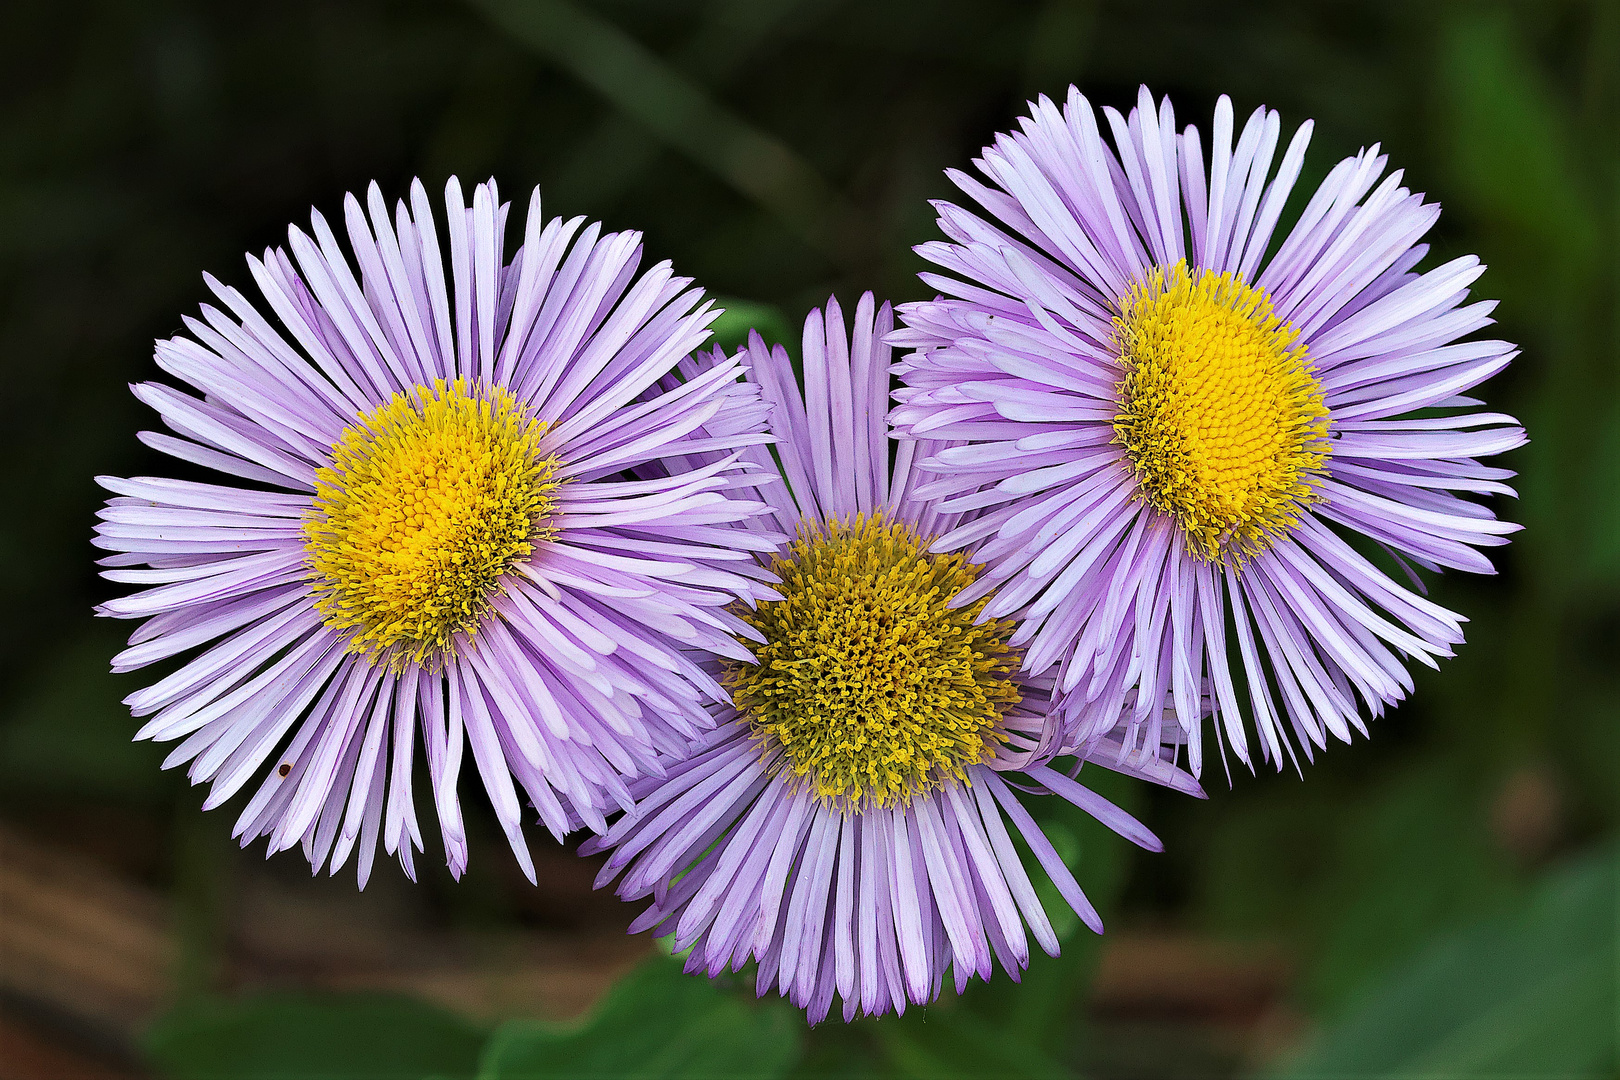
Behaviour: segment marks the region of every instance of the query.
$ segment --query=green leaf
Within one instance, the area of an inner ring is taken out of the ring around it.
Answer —
[[[1450,763],[1430,758],[1407,762],[1382,775],[1343,782],[1318,771],[1306,785],[1281,777],[1261,781],[1223,807],[1225,816],[1203,847],[1203,905],[1212,929],[1226,935],[1285,937],[1311,959],[1297,991],[1311,1009],[1334,1013],[1438,934],[1503,909],[1517,893],[1508,868],[1484,830],[1480,796]]]
[[[474,1075],[485,1032],[460,1018],[414,999],[384,994],[305,994],[269,993],[234,1001],[202,1000],[180,1006],[159,1021],[147,1036],[146,1051],[159,1074],[172,1080],[418,1080],[433,1076],[463,1080]]]
[[[892,1080],[893,1070],[887,1067],[879,1045],[878,1037],[883,1020],[860,1018],[848,1024],[842,1022],[836,1006],[830,1019],[810,1031],[802,1057],[789,1075],[790,1080]]]
[[[912,1008],[904,1017],[882,1019],[877,1026],[880,1041],[897,1076],[921,1080],[949,1080],[977,1078],[1004,1080],[1044,1080],[1068,1076],[1067,1071],[1035,1044],[1021,1038],[1008,1038],[1006,1030],[961,1007]]]
[[[1612,1075],[1616,1066],[1615,859],[1612,852],[1566,868],[1544,880],[1523,909],[1481,923],[1437,941],[1409,965],[1378,986],[1351,1015],[1322,1034],[1302,1055],[1271,1075],[1277,1078],[1344,1076],[1392,1078]]]
[[[638,1078],[721,1077],[771,1078],[784,1076],[800,1056],[805,1023],[798,1011],[777,1002],[746,1002],[705,977],[685,975],[676,961],[660,957],[646,963],[615,985],[595,1012],[582,1023],[565,1025],[538,1021],[510,1021],[498,1030],[484,1051],[479,1080],[537,1080],[541,1078],[632,1077]]]
[[[712,344],[721,347],[729,355],[747,343],[750,331],[757,330],[768,345],[784,344],[791,354],[796,354],[798,341],[785,314],[776,306],[742,299],[722,297],[716,300],[724,310],[711,325],[713,335]]]

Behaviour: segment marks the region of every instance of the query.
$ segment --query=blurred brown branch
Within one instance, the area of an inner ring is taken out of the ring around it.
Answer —
[[[132,1039],[160,1011],[168,992],[172,951],[169,907],[155,895],[89,863],[27,840],[8,829],[0,828],[0,989],[78,1018],[112,1035]]]

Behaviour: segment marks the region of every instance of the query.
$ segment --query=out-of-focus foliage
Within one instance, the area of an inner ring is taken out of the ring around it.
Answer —
[[[1592,947],[1613,933],[1617,899],[1615,858],[1607,854],[1575,864],[1541,883],[1522,908],[1445,937],[1423,949],[1416,959],[1367,992],[1347,1016],[1275,1075],[1277,1080],[1332,1076],[1366,1076],[1393,1079],[1447,1076],[1611,1076],[1617,1064],[1614,1051],[1613,950]]]
[[[42,658],[40,668],[21,681],[14,696],[7,703],[6,722],[0,726],[0,789],[39,796],[69,799],[90,791],[98,797],[148,803],[169,798],[177,786],[174,778],[159,771],[164,754],[155,746],[129,744],[129,716],[119,701],[119,684],[107,675],[108,656],[123,646],[119,635],[97,626]]]
[[[1078,814],[1050,826],[1112,927],[1157,926],[1282,944],[1298,962],[1293,1003],[1323,1035],[1311,1057],[1329,1071],[1412,1063],[1483,1015],[1533,1026],[1545,1001],[1458,994],[1459,981],[1518,978],[1514,949],[1533,948],[1558,898],[1613,865],[1579,861],[1614,837],[1620,736],[1620,233],[1620,6],[1603,0],[1422,4],[1396,0],[1137,4],[1119,0],[519,0],[215,3],[210,0],[26,0],[0,6],[0,359],[8,379],[0,421],[0,813],[58,834],[145,822],[157,852],[139,866],[180,901],[188,990],[210,990],[221,855],[234,809],[196,818],[201,795],[155,769],[165,751],[126,743],[135,726],[117,701],[140,681],[102,674],[122,626],[92,625],[94,474],[173,471],[133,438],[150,421],[124,386],[155,374],[150,345],[206,300],[202,271],[245,285],[242,252],[284,242],[286,225],[376,179],[391,199],[419,174],[429,186],[496,175],[511,197],[542,185],[548,211],[646,230],[648,251],[728,300],[716,333],[731,348],[754,326],[792,348],[802,314],[835,290],[847,304],[866,288],[897,303],[926,296],[911,246],[936,236],[929,199],[960,197],[942,175],[1016,120],[1029,96],[1079,84],[1095,103],[1129,106],[1140,82],[1174,98],[1178,121],[1206,127],[1217,94],[1318,124],[1293,213],[1336,159],[1379,141],[1410,185],[1445,205],[1429,264],[1473,251],[1491,265],[1476,294],[1501,299],[1496,330],[1524,352],[1481,396],[1527,423],[1532,443],[1509,458],[1523,498],[1497,508],[1527,526],[1498,557],[1499,577],[1431,579],[1433,598],[1470,616],[1468,645],[1437,671],[1419,670],[1413,700],[1373,724],[1371,740],[1330,748],[1300,776],[1206,774],[1209,802],[1113,785],[1167,841],[1165,855],[1140,857]],[[1004,977],[895,1020],[823,1025],[806,1036],[797,1076],[1032,1075],[1158,1060],[1155,1046],[1115,1048],[1103,1063],[1080,1017],[1100,947],[1084,929],[1070,931],[1062,959],[1037,958],[1019,987]],[[372,1036],[333,1028],[351,1002],[286,1039],[223,1035],[299,1029],[312,1004],[278,998],[187,1006],[154,1035],[155,1060],[175,1075],[193,1075],[175,1054],[322,1047],[335,1067]],[[471,878],[455,886],[429,856],[419,890],[455,919],[498,923],[493,844],[475,849]],[[1572,1009],[1615,1010],[1611,977],[1571,982]],[[1580,923],[1562,940],[1613,957],[1613,924]],[[233,1076],[299,1068],[290,1058],[236,1057]],[[1532,1049],[1514,1068],[1585,1067]],[[723,997],[734,1018],[768,1016]],[[1490,1057],[1445,1060],[1479,1072]]]

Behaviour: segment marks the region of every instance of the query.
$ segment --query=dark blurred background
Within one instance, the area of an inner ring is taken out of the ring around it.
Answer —
[[[941,170],[967,162],[1035,96],[1078,84],[1093,102],[1127,108],[1144,82],[1205,131],[1217,94],[1317,125],[1295,206],[1337,159],[1379,141],[1412,186],[1445,205],[1427,266],[1472,251],[1491,265],[1475,295],[1499,298],[1499,331],[1524,353],[1484,394],[1527,424],[1532,443],[1511,455],[1523,498],[1496,508],[1527,527],[1498,558],[1499,576],[1431,581],[1432,596],[1471,617],[1468,645],[1355,746],[1334,745],[1300,776],[1207,774],[1208,803],[1111,785],[1168,843],[1165,855],[1145,856],[1078,819],[1048,823],[1110,923],[1106,939],[1070,932],[1062,961],[1038,960],[1021,989],[997,982],[895,1021],[791,1033],[800,1075],[1065,1074],[1118,1078],[1234,1075],[1615,1076],[1615,769],[1620,760],[1620,405],[1617,384],[1620,5],[1609,3],[1157,3],[829,0],[147,3],[13,0],[0,14],[0,601],[0,1077],[462,1075],[503,1020],[576,1017],[654,947],[622,934],[633,910],[588,889],[594,867],[539,836],[540,888],[527,886],[487,824],[464,882],[452,883],[431,843],[417,887],[384,860],[364,895],[349,877],[311,881],[299,853],[237,852],[228,835],[236,810],[199,813],[203,792],[158,769],[165,750],[128,741],[136,726],[118,701],[142,681],[105,672],[129,625],[92,620],[94,475],[166,471],[133,437],[151,422],[125,384],[156,375],[150,345],[206,299],[202,272],[248,287],[242,253],[284,243],[287,222],[340,213],[343,192],[496,176],[510,199],[539,184],[548,211],[646,231],[646,250],[767,323],[794,326],[830,293],[921,299],[913,245],[936,236],[928,200],[954,195]]]

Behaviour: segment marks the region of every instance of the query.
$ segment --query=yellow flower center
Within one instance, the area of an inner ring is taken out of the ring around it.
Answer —
[[[1267,294],[1246,284],[1238,274],[1204,271],[1195,279],[1184,262],[1156,271],[1121,301],[1115,328],[1123,374],[1114,426],[1148,503],[1180,522],[1189,552],[1209,562],[1230,556],[1238,562],[1263,551],[1294,525],[1303,505],[1316,499],[1310,480],[1327,459],[1326,416],[1321,386],[1306,363],[1306,348],[1294,344],[1299,331],[1275,317]]]
[[[765,637],[754,664],[731,663],[725,679],[737,708],[748,718],[764,753],[782,752],[784,766],[813,786],[818,797],[850,806],[906,804],[913,796],[950,780],[965,781],[967,767],[989,759],[1003,736],[1000,719],[1021,697],[1010,677],[1017,663],[1005,645],[1013,623],[996,620],[974,625],[987,600],[953,611],[947,602],[975,579],[978,568],[959,555],[931,555],[914,530],[876,515],[847,524],[807,525],[785,556],[773,561],[783,598],[742,614]]]
[[[329,628],[356,628],[347,645],[351,652],[384,655],[390,663],[436,663],[452,651],[456,634],[471,636],[488,608],[502,575],[554,532],[543,524],[552,511],[556,458],[539,456],[538,443],[547,425],[525,416],[515,398],[499,387],[480,397],[460,379],[399,394],[346,429],[332,451],[332,465],[318,471],[313,516],[305,525],[306,550],[315,585],[317,607]]]

